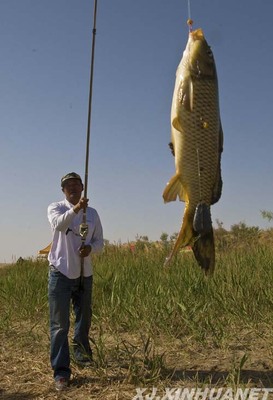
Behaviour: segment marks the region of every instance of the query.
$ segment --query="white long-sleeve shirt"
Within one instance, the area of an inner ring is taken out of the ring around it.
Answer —
[[[52,245],[48,257],[49,263],[70,279],[75,279],[81,276],[81,258],[79,254],[79,249],[82,244],[82,240],[79,231],[83,218],[83,211],[81,210],[77,213],[74,212],[72,204],[66,200],[67,199],[50,204],[48,208],[48,217],[53,234]],[[85,241],[85,245],[91,245],[93,254],[101,251],[103,247],[103,232],[102,227],[98,213],[94,208],[86,207],[86,222],[88,226],[88,233]],[[84,258],[83,276],[87,277],[93,274],[92,268],[91,254]]]

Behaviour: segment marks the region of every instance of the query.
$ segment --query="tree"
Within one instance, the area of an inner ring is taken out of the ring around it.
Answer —
[[[173,243],[177,238],[178,236],[178,232],[173,233],[170,237],[170,239]]]
[[[237,240],[238,239],[242,240],[245,239],[257,239],[259,235],[260,230],[259,227],[254,226],[248,227],[245,222],[240,222],[237,224],[235,224],[231,226],[231,232]]]
[[[168,234],[164,232],[163,232],[160,237],[160,239],[163,243],[167,243],[168,239]]]
[[[273,212],[264,210],[260,210],[261,214],[264,219],[267,219],[270,223],[273,218]]]

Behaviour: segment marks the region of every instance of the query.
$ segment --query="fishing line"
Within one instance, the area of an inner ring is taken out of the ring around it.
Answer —
[[[95,47],[96,29],[97,7],[97,0],[94,0],[93,19],[92,41],[91,56],[90,79],[89,92],[88,115],[87,127],[86,142],[85,170],[84,189],[84,197],[87,198],[88,177],[89,157],[90,140],[91,124],[92,99],[93,89],[94,62],[95,54]],[[83,217],[79,232],[82,240],[82,248],[84,247],[86,238],[88,233],[88,226],[86,222],[86,207],[83,210]],[[83,277],[84,257],[81,257],[81,288],[83,288]]]
[[[188,0],[188,19],[191,20],[191,9],[190,0]]]
[[[188,18],[187,23],[189,27],[189,31],[191,32],[192,30],[193,20],[191,18],[191,7],[190,0],[188,0]]]

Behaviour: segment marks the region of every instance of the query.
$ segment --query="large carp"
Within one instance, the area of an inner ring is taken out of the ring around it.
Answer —
[[[176,73],[176,78],[171,111],[171,140],[170,147],[175,157],[175,166],[176,172],[167,185],[164,191],[163,196],[165,202],[174,201],[178,198],[185,203],[184,215],[181,229],[171,253],[165,262],[165,267],[169,264],[172,258],[181,247],[190,245],[199,264],[206,273],[213,273],[215,262],[215,253],[213,231],[210,210],[210,206],[218,201],[221,195],[222,187],[221,169],[220,165],[223,146],[223,134],[220,117],[219,106],[217,74],[213,54],[200,28],[189,33],[188,41]]]

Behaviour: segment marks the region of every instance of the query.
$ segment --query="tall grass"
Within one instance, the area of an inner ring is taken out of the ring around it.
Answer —
[[[207,278],[199,268],[191,253],[181,254],[168,270],[162,268],[166,254],[163,250],[153,249],[147,252],[139,251],[135,253],[119,248],[108,249],[94,259],[94,278],[93,319],[95,324],[107,324],[113,330],[119,330],[161,332],[177,337],[188,334],[200,339],[204,336],[221,337],[227,329],[227,325],[250,326],[254,328],[261,324],[271,324],[273,299],[272,283],[273,279],[273,251],[270,247],[258,246],[247,250],[241,249],[218,255],[216,271],[212,278]],[[28,319],[47,318],[47,261],[30,261],[1,270],[0,281],[0,293],[1,325],[11,319]]]
[[[39,319],[44,319],[47,314],[47,271],[45,266],[45,262],[28,260],[21,264],[16,264],[13,266],[9,266],[0,270],[0,329],[4,326],[9,327],[14,323],[22,322],[31,320],[35,324]]]
[[[154,333],[159,331],[175,337],[190,335],[201,341],[212,340],[220,345],[225,338],[234,333],[234,327],[242,328],[260,329],[261,324],[270,324],[272,319],[272,297],[271,284],[273,276],[273,253],[271,248],[260,246],[245,250],[235,250],[218,256],[216,272],[212,278],[206,278],[191,255],[182,254],[168,270],[162,270],[165,254],[155,249],[148,252],[141,252],[137,254],[123,251],[113,251],[111,255],[103,255],[97,258],[95,273],[94,318],[99,323],[104,322],[117,330],[143,330]]]

